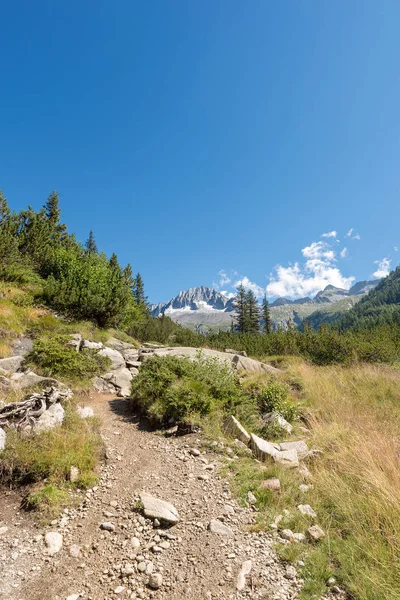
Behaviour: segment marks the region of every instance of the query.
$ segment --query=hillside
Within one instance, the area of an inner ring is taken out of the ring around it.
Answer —
[[[337,319],[337,323],[340,328],[359,328],[372,327],[376,325],[387,324],[400,324],[400,265],[385,278],[373,289],[354,307],[347,313],[342,315]]]

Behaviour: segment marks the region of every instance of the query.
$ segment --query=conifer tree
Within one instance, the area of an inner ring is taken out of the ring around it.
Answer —
[[[133,271],[131,266],[129,262],[125,268],[124,268],[123,272],[125,280],[133,295],[134,284],[135,280],[133,276]]]
[[[237,332],[242,333],[246,333],[247,317],[247,313],[246,292],[242,283],[237,288],[237,292],[234,301],[233,305],[236,313],[235,318],[236,324],[236,328]]]
[[[271,319],[269,302],[268,301],[266,296],[265,294],[262,303],[262,315],[264,322],[263,327],[263,331],[268,334],[272,332],[272,323]]]
[[[3,196],[2,190],[0,190],[0,223],[3,223],[9,218],[10,214],[10,209],[8,205],[7,199]]]
[[[134,279],[133,288],[133,294],[137,303],[138,304],[144,307],[147,307],[148,298],[145,296],[143,279],[142,278],[139,272]]]
[[[86,252],[94,254],[98,254],[98,250],[94,235],[92,230],[90,230],[89,235],[89,237],[85,244]]]
[[[45,211],[45,215],[47,220],[50,225],[51,229],[51,237],[57,242],[66,231],[66,225],[60,223],[61,211],[59,204],[59,198],[57,193],[54,189],[49,196],[44,207]]]
[[[256,296],[252,290],[248,290],[246,294],[245,303],[246,301],[246,319],[245,332],[252,334],[259,334],[259,327],[260,311],[258,302]]]

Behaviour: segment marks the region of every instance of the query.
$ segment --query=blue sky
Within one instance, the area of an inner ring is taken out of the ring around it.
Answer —
[[[348,286],[355,280],[381,275],[399,263],[400,223],[400,45],[398,33],[400,6],[396,1],[343,0],[217,1],[155,0],[151,2],[86,0],[65,2],[21,0],[17,3],[3,2],[0,11],[2,34],[0,38],[0,185],[14,209],[30,204],[39,209],[52,189],[59,191],[65,221],[83,242],[92,228],[99,246],[109,254],[115,250],[123,264],[129,262],[142,273],[150,301],[162,301],[191,286],[216,284],[229,294],[240,279],[261,294],[299,296],[311,294],[327,283]]]

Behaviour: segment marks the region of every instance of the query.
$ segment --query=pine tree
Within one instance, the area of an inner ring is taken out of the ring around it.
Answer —
[[[141,305],[142,306],[147,307],[148,299],[145,295],[144,289],[144,285],[143,280],[139,272],[136,276],[134,279],[133,286],[133,294],[137,304]]]
[[[109,263],[110,267],[113,269],[120,269],[117,256],[115,253],[113,253],[110,258]]]
[[[235,317],[236,325],[236,330],[240,333],[246,333],[247,317],[247,313],[246,292],[244,287],[241,283],[237,288],[237,292],[234,301],[233,306],[236,313]]]
[[[248,290],[246,294],[246,319],[245,332],[252,334],[259,334],[259,327],[260,311],[258,302],[256,296],[252,290]]]
[[[66,225],[60,223],[61,211],[59,204],[59,198],[57,193],[54,189],[49,196],[44,207],[45,211],[45,215],[47,220],[50,225],[51,229],[51,236],[55,241],[59,241],[59,240],[66,231]]]
[[[8,205],[7,199],[3,196],[2,190],[0,190],[0,223],[4,223],[10,216],[10,209]]]
[[[262,314],[264,322],[263,327],[263,331],[268,334],[272,332],[272,323],[271,319],[269,302],[268,301],[266,296],[265,294],[262,303]]]
[[[131,266],[129,262],[125,268],[124,268],[123,272],[125,280],[133,295],[133,293],[135,280],[133,276],[133,271]]]
[[[98,250],[94,235],[92,230],[90,230],[89,235],[89,237],[85,244],[86,251],[89,253],[98,254]]]

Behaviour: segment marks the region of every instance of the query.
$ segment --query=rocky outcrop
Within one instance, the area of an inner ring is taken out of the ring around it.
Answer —
[[[250,443],[250,436],[243,426],[240,423],[233,415],[229,415],[225,420],[223,424],[224,430],[229,434],[233,436],[241,441],[247,445]]]
[[[24,356],[12,356],[12,357],[0,359],[0,369],[6,373],[15,373],[21,369],[22,364],[24,360]]]
[[[119,351],[112,348],[110,348],[106,347],[106,348],[101,349],[98,354],[102,356],[106,357],[110,359],[112,364],[110,369],[114,370],[117,369],[122,366],[125,365],[125,360],[123,356]]]

